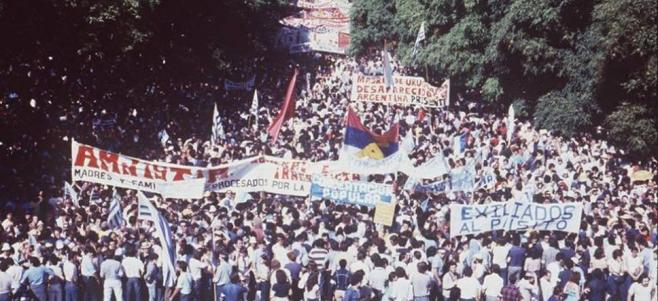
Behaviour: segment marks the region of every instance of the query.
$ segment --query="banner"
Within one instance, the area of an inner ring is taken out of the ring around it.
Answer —
[[[73,181],[84,181],[161,194],[164,198],[202,198],[204,189],[203,169],[196,167],[177,165],[159,162],[148,161],[114,153],[87,145],[72,141],[72,166],[71,173]]]
[[[377,183],[342,181],[327,177],[318,175],[314,175],[311,184],[310,193],[311,197],[325,199],[329,199],[336,202],[372,207],[380,203],[385,203],[390,204],[393,199],[393,189],[391,185],[381,184]]]
[[[448,98],[448,89],[449,85],[447,80],[441,87],[435,87],[426,82],[422,77],[400,76],[393,76],[394,86],[387,90],[383,76],[371,76],[359,74],[353,75],[353,83],[351,95],[352,101],[381,103],[388,104],[395,104],[409,106],[440,107],[444,107],[449,105]]]
[[[448,180],[438,181],[432,183],[426,184],[417,184],[411,189],[415,192],[419,192],[424,193],[424,192],[439,193],[443,192],[450,191],[450,183]]]
[[[275,166],[265,163],[262,157],[255,157],[217,166],[209,167],[205,171],[204,176],[207,180],[205,190],[219,192],[233,191],[246,192],[255,192],[266,191],[271,185],[271,180],[274,174]]]
[[[332,1],[324,1],[324,3],[314,3],[310,0],[300,6],[305,8],[294,16],[285,18],[280,21],[283,26],[276,37],[275,46],[287,49],[289,53],[300,53],[313,51],[326,52],[340,54],[346,54],[351,40],[350,33],[349,13],[351,4],[347,2],[343,3]]]
[[[351,155],[347,155],[339,154],[339,161],[333,161],[328,170],[333,173],[347,172],[357,174],[387,174],[396,173],[400,171],[407,173],[414,169],[413,165],[405,152],[399,151],[392,155],[380,160],[373,160],[367,157],[361,158],[357,158]]]
[[[255,82],[255,75],[253,75],[250,79],[243,81],[239,82],[237,81],[233,81],[226,79],[224,81],[224,86],[225,90],[229,91],[234,90],[251,90],[254,88]]]
[[[450,237],[474,234],[498,230],[515,231],[536,230],[560,231],[577,233],[580,228],[583,207],[581,203],[567,203],[543,204],[515,201],[476,205],[470,205],[450,204]]]
[[[391,226],[393,224],[395,212],[396,204],[394,203],[389,204],[383,203],[377,203],[375,208],[375,212],[373,222],[387,226]]]
[[[289,160],[268,156],[260,156],[209,168],[205,174],[207,180],[206,187],[207,191],[225,192],[229,190],[239,192],[264,192],[296,196],[308,196],[313,173],[318,174],[340,180],[359,180],[359,176],[354,174],[330,172],[331,161],[314,162],[299,160]]]
[[[441,150],[434,157],[430,159],[426,162],[412,169],[406,170],[407,174],[419,179],[434,179],[442,176],[446,174],[450,173],[450,167]]]

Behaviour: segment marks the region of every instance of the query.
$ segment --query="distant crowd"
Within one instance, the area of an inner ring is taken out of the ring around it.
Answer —
[[[222,110],[226,137],[213,146],[210,142],[212,102],[175,101],[159,103],[120,103],[118,107],[130,106],[129,115],[117,117],[111,107],[100,109],[81,102],[64,117],[66,123],[86,125],[73,131],[52,127],[51,131],[61,136],[145,159],[186,165],[212,166],[261,154],[314,161],[339,159],[343,136],[343,119],[349,105],[357,111],[365,126],[382,133],[393,123],[399,121],[405,150],[415,165],[422,164],[442,152],[452,170],[475,164],[476,180],[493,172],[495,184],[469,192],[418,193],[403,188],[408,180],[406,175],[384,175],[373,180],[396,186],[397,207],[393,226],[387,227],[373,223],[374,209],[300,197],[235,191],[206,193],[202,199],[164,199],[154,194],[151,199],[168,221],[174,235],[177,275],[174,287],[163,287],[162,246],[154,234],[155,225],[136,216],[137,192],[118,188],[126,222],[120,229],[110,229],[107,220],[113,187],[77,182],[80,208],[58,190],[43,189],[34,202],[6,201],[0,229],[0,301],[9,300],[199,300],[346,301],[369,300],[400,301],[449,300],[555,301],[562,300],[657,300],[658,216],[656,189],[658,162],[654,157],[642,162],[626,162],[621,150],[593,137],[563,138],[533,127],[529,122],[517,120],[511,130],[502,116],[483,112],[477,103],[450,109],[426,109],[367,103],[355,103],[350,100],[352,74],[382,74],[382,63],[378,57],[356,59],[328,56],[301,65],[294,119],[285,124],[276,144],[271,145],[265,130],[281,106],[281,95],[292,72],[262,76],[256,87],[261,97],[256,124],[248,111],[252,91],[232,92],[244,99],[239,107]],[[450,238],[448,203],[483,204],[521,198],[538,203],[581,202],[585,207],[579,233],[540,231],[501,231]],[[43,140],[20,146],[15,152],[49,157],[50,146],[66,147],[67,142]],[[186,99],[207,98],[222,86],[179,87]],[[54,179],[66,179],[66,171],[52,171],[45,165],[39,182],[61,187]],[[464,152],[454,152],[455,134],[467,137]],[[164,143],[157,136],[164,128],[172,138]],[[394,63],[396,74],[412,72]],[[650,173],[651,177],[635,178],[640,170]],[[31,189],[26,178],[24,189]]]

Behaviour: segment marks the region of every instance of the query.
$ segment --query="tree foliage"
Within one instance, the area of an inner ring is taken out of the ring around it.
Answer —
[[[609,121],[615,113],[613,120],[620,120],[620,114],[635,114],[637,110],[629,110],[627,103],[645,108],[655,132],[657,111],[656,100],[657,31],[656,22],[657,8],[655,0],[494,0],[490,1],[468,0],[400,0],[394,1],[364,0],[358,2],[358,9],[352,14],[353,35],[360,38],[351,40],[354,55],[364,55],[373,47],[380,47],[383,39],[397,41],[397,55],[405,64],[420,68],[429,68],[435,76],[451,78],[454,91],[476,98],[481,98],[499,104],[502,112],[513,101],[522,99],[536,126],[560,132],[568,136],[590,131],[596,126],[605,123],[609,139],[626,128],[615,128],[621,123]],[[416,57],[411,57],[417,30],[422,22],[426,22],[427,37]],[[656,149],[656,141],[647,136],[639,135],[633,138],[643,141],[632,148],[635,153]]]

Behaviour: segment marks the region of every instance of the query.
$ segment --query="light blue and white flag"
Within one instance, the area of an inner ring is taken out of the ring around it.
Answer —
[[[514,108],[512,104],[511,103],[508,111],[507,124],[507,137],[508,144],[511,140],[513,135],[514,129],[515,112]]]
[[[173,237],[168,222],[158,211],[155,207],[143,193],[139,191],[138,196],[138,219],[147,220],[154,223],[155,233],[159,240],[162,248],[162,255],[161,253],[163,276],[163,285],[166,287],[173,287],[176,281],[175,259],[176,260],[175,246],[173,242]]]
[[[250,114],[252,114],[256,119],[257,121],[258,115],[258,108],[259,104],[257,91],[255,88],[253,97],[252,102],[250,109]]]
[[[388,51],[387,52],[386,42],[384,45],[384,49],[382,52],[383,71],[384,77],[384,81],[386,89],[388,89],[394,87],[393,71],[392,68],[391,61],[391,57]]]
[[[225,133],[217,107],[216,103],[214,107],[213,118],[212,133],[211,137],[211,141],[212,145],[217,145],[219,140],[225,138]]]
[[[65,200],[67,197],[72,201],[73,205],[79,208],[80,207],[78,199],[78,195],[74,188],[73,189],[72,185],[67,182],[65,182],[64,189],[64,196]]]
[[[412,57],[416,57],[414,56],[416,55],[421,42],[426,38],[425,27],[425,22],[422,22],[417,35],[412,52]]]
[[[124,221],[123,212],[120,204],[121,198],[117,190],[115,188],[110,205],[108,217],[107,222],[111,229],[117,229],[123,227]]]
[[[158,133],[158,138],[159,138],[162,145],[163,146],[164,146],[170,141],[170,137],[166,129],[164,129]]]

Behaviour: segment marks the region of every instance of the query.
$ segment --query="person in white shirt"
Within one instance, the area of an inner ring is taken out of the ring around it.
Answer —
[[[65,284],[64,287],[64,301],[78,301],[78,285],[79,275],[77,263],[73,261],[74,255],[73,257],[72,251],[68,250],[66,256],[66,257],[63,261],[62,267]]]
[[[13,281],[10,275],[5,272],[9,269],[9,259],[0,259],[0,301],[7,301],[11,300],[12,294],[12,283]]]
[[[642,274],[639,278],[639,282],[634,282],[630,287],[628,293],[627,301],[642,301],[646,300],[649,301],[653,301],[657,300],[656,283],[651,283],[649,278],[646,274]]]
[[[208,262],[203,261],[201,257],[202,252],[195,251],[194,256],[191,257],[188,262],[188,270],[190,273],[194,282],[194,289],[193,294],[197,300],[201,300],[201,296],[206,296],[206,292],[204,291],[204,287],[202,283],[203,270],[207,269],[209,265]]]
[[[482,290],[485,296],[485,301],[497,301],[504,284],[504,280],[500,275],[500,268],[497,264],[493,264],[491,268],[491,273],[484,277],[483,285],[482,286]]]
[[[537,300],[539,295],[539,288],[537,283],[537,279],[535,274],[531,272],[525,272],[524,277],[518,282],[518,286],[524,301]]]
[[[458,276],[456,273],[457,266],[455,262],[452,261],[447,264],[448,268],[448,272],[444,274],[443,278],[442,279],[442,289],[443,289],[442,293],[444,297],[444,298],[448,299],[450,297],[450,293],[452,289],[452,288],[456,287]]]
[[[639,254],[638,249],[633,245],[630,249],[630,255],[626,257],[625,263],[626,267],[626,270],[633,281],[639,281],[639,277],[643,274],[643,261]]]
[[[551,271],[547,270],[543,277],[539,280],[540,292],[541,292],[542,300],[546,301],[553,293],[554,289],[557,285],[557,282],[553,276]]]
[[[192,301],[193,283],[192,275],[188,271],[188,267],[187,263],[183,261],[178,261],[178,269],[179,275],[177,279],[175,288],[168,301],[174,301],[176,296],[180,294],[179,301]]]
[[[111,301],[113,293],[116,301],[123,301],[122,281],[121,280],[124,274],[124,272],[120,262],[120,252],[116,252],[114,257],[110,256],[112,254],[108,254],[107,259],[102,262],[100,269],[100,277],[104,279],[103,288],[103,297],[104,301]]]
[[[27,260],[23,260],[18,263],[12,265],[7,269],[6,273],[11,277],[12,281],[12,294],[16,293],[20,287],[21,283],[20,282],[22,278],[25,271],[25,269],[23,265],[26,261]]]
[[[432,285],[432,276],[429,272],[427,263],[423,262],[419,262],[417,265],[417,272],[411,275],[411,281],[413,289],[414,301],[428,301],[429,299],[430,290]]]
[[[213,280],[215,286],[215,290],[216,298],[221,298],[223,291],[223,287],[230,282],[230,276],[232,272],[232,266],[227,262],[228,256],[225,254],[220,254],[218,260],[219,258],[219,263],[215,269]],[[264,277],[266,278],[258,280],[261,281],[268,281],[267,276]],[[257,275],[261,276],[262,273],[259,274],[258,271],[259,266],[257,266]],[[265,274],[269,273],[269,268],[265,273]]]
[[[464,277],[457,281],[456,286],[460,289],[461,295],[461,300],[466,301],[479,301],[481,292],[481,286],[478,280],[473,276],[473,270],[469,267],[465,267],[463,273]]]
[[[496,264],[500,267],[501,275],[506,283],[507,281],[507,258],[509,251],[511,247],[504,238],[500,238],[492,248],[492,264]]]
[[[365,260],[366,256],[364,252],[359,252],[357,256],[357,260],[351,263],[349,267],[351,273],[354,274],[356,271],[361,270],[364,272],[364,278],[367,279],[369,278],[370,268],[365,262]]]
[[[411,281],[408,278],[404,269],[405,268],[398,267],[395,272],[396,276],[396,280],[390,285],[392,294],[390,297],[392,301],[409,301],[414,299],[414,292]]]
[[[140,300],[141,296],[141,287],[140,285],[141,279],[144,274],[144,266],[143,262],[139,259],[135,257],[137,252],[135,248],[129,248],[126,253],[126,257],[122,260],[121,264],[125,273],[127,279],[126,284],[126,292],[125,299],[128,301],[136,300],[134,301]]]

